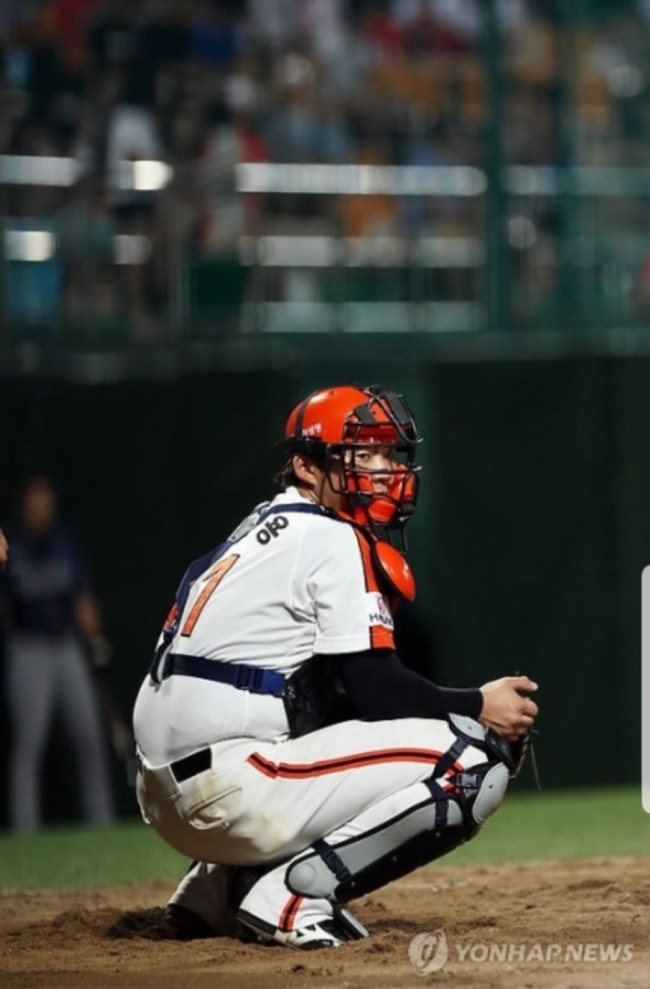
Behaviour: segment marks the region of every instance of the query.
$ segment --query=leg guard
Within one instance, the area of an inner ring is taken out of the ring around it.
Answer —
[[[477,723],[465,718],[450,722],[457,736],[456,742],[439,761],[432,778],[425,782],[432,796],[370,831],[332,846],[324,840],[317,841],[307,853],[292,862],[287,871],[286,884],[297,895],[327,898],[340,904],[372,891],[451,851],[474,836],[488,816],[496,810],[503,800],[510,774],[508,766],[496,755],[484,729]],[[455,786],[452,792],[443,789],[439,780],[469,744],[486,751],[486,762],[445,779]]]

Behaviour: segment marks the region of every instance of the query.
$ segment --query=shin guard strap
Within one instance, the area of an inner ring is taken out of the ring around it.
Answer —
[[[327,843],[324,839],[320,839],[313,842],[312,846],[325,863],[330,870],[336,877],[340,883],[349,881],[352,877],[351,873],[332,846]]]

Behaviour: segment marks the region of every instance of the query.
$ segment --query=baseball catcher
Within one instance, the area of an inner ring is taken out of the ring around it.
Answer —
[[[471,690],[441,687],[404,668],[394,648],[393,622],[398,601],[415,597],[414,578],[395,539],[416,510],[419,476],[416,458],[419,440],[413,416],[401,395],[374,387],[321,389],[301,401],[288,418],[283,444],[285,462],[277,477],[281,491],[272,501],[260,504],[217,549],[191,564],[181,582],[135,705],[134,723],[140,763],[136,788],[143,817],[169,845],[195,861],[170,900],[166,913],[180,935],[242,934],[300,949],[336,947],[369,934],[347,905],[355,899],[449,852],[472,837],[500,805],[539,709],[527,695],[538,688],[527,676],[505,677]]]

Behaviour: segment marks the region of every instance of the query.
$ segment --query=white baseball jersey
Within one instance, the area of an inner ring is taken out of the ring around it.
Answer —
[[[355,653],[373,647],[394,648],[393,623],[388,602],[376,583],[367,542],[352,526],[321,511],[291,487],[273,500],[269,510],[257,510],[236,530],[226,551],[193,582],[168,651],[271,670],[289,676],[315,654]],[[247,738],[271,740],[288,736],[288,728],[282,698],[248,692],[227,684],[173,674],[159,683],[148,676],[139,691],[134,714],[136,742],[148,764],[161,766],[221,740]],[[302,505],[303,512],[290,509]]]

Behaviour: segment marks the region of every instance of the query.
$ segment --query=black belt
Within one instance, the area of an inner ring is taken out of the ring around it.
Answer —
[[[178,653],[169,653],[165,658],[161,678],[163,680],[172,675],[180,675],[215,681],[231,685],[239,689],[259,694],[283,697],[285,677],[279,672],[238,663],[227,663],[198,656]]]
[[[211,751],[209,747],[196,752],[189,756],[171,763],[170,768],[177,782],[182,782],[201,772],[211,767]]]

